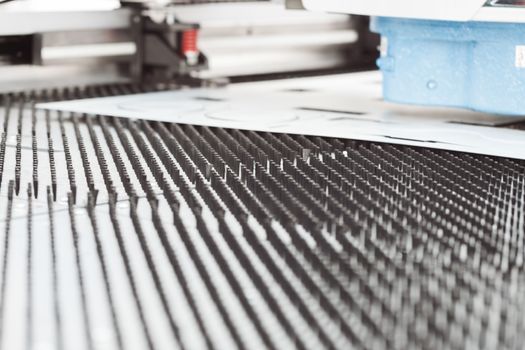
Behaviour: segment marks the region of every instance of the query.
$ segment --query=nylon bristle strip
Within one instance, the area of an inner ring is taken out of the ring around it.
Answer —
[[[525,274],[524,270],[525,198],[525,163],[521,161],[438,150],[315,137],[235,130],[38,110],[35,102],[156,91],[153,87],[120,85],[69,89],[3,96],[0,116],[3,127],[0,148],[0,349],[16,349],[43,346],[59,349],[348,349],[352,348],[375,349],[517,349],[525,339]]]

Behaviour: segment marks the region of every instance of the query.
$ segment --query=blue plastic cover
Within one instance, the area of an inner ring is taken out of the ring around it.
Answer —
[[[492,23],[480,22],[456,22],[417,20],[390,18],[375,18],[372,24],[372,29],[381,34],[387,43],[387,48],[377,62],[384,75],[383,83],[384,97],[388,101],[412,104],[467,108],[488,113],[515,115],[525,115],[525,24]]]

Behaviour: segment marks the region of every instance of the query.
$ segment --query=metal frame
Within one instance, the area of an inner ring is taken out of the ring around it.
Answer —
[[[136,51],[131,60],[130,69],[132,79],[137,82],[150,81],[162,81],[171,80],[176,77],[187,76],[192,72],[198,71],[206,68],[208,63],[206,57],[202,54],[199,55],[199,59],[196,65],[189,66],[181,56],[178,45],[178,35],[185,30],[198,28],[198,24],[190,24],[177,22],[169,23],[166,20],[160,23],[156,23],[142,13],[143,9],[140,7],[136,7],[131,18],[131,31],[133,40],[136,46]]]
[[[129,28],[130,24],[131,10],[124,8],[116,10],[108,11],[65,12],[0,12],[0,36],[13,35],[26,35],[40,33],[62,31],[97,30],[125,28]]]

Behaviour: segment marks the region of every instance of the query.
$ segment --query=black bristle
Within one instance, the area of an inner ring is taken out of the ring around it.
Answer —
[[[31,101],[106,96],[158,90],[162,87],[112,84],[5,95],[0,99],[4,126],[0,143],[0,205],[4,237],[0,249],[0,336],[17,345],[55,344],[59,349],[108,347],[127,348],[133,340],[138,347],[153,349],[164,347],[226,349],[348,349],[519,348],[525,339],[525,323],[521,321],[525,308],[525,161],[439,150],[318,137],[237,130],[38,110]],[[19,195],[21,181],[30,182],[26,198]],[[31,142],[22,132],[31,124]],[[67,203],[56,199],[67,192]],[[39,195],[39,187],[47,189],[43,199]],[[55,330],[45,336],[39,329]],[[19,117],[11,126],[10,115]],[[5,189],[2,178],[10,183]]]

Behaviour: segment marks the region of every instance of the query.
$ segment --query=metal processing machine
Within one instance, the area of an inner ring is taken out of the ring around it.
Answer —
[[[525,48],[523,44],[525,11],[525,3],[520,0],[413,1],[409,0],[386,1],[378,0],[297,0],[293,4],[312,10],[377,16],[373,28],[383,36],[382,56],[378,64],[383,73],[383,91],[385,99],[397,102],[425,105],[435,105],[468,108],[488,113],[521,115],[525,114],[525,103],[522,97],[525,91]]]
[[[136,119],[38,109],[37,103],[216,86],[240,82],[373,69],[379,38],[368,30],[368,17],[285,11],[283,4],[264,1],[168,1],[160,3],[94,1],[89,9],[61,1],[51,10],[36,0],[0,3],[0,349],[429,349],[521,349],[525,340],[525,161],[421,147],[323,137],[182,124]],[[520,119],[501,128],[524,129]]]

